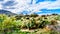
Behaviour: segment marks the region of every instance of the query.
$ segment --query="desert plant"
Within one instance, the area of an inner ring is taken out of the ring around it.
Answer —
[[[60,20],[60,15],[59,15],[54,19],[59,20]]]
[[[48,21],[42,21],[39,26],[39,28],[43,28],[47,25],[51,23]]]
[[[26,24],[27,28],[30,28],[28,29],[33,28],[34,28],[35,23],[35,19],[33,17],[32,20]]]

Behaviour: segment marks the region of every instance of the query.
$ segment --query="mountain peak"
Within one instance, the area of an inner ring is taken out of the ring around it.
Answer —
[[[0,14],[12,15],[16,15],[16,14],[6,10],[0,10]]]

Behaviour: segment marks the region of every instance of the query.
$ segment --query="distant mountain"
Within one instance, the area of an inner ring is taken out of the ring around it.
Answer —
[[[18,15],[16,14],[6,10],[0,10],[0,14],[4,14],[12,16],[13,15]]]

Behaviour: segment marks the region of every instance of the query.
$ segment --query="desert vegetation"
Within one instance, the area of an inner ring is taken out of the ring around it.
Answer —
[[[19,15],[12,16],[8,16],[4,14],[0,14],[0,34],[60,34],[60,24],[59,26],[60,22],[60,15],[56,14],[46,15],[42,15],[40,16],[36,14],[26,15],[21,14]]]

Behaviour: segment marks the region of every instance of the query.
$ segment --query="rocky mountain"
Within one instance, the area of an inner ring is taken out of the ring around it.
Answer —
[[[16,14],[6,10],[0,10],[0,14],[4,14],[12,16],[12,15],[16,15]]]

